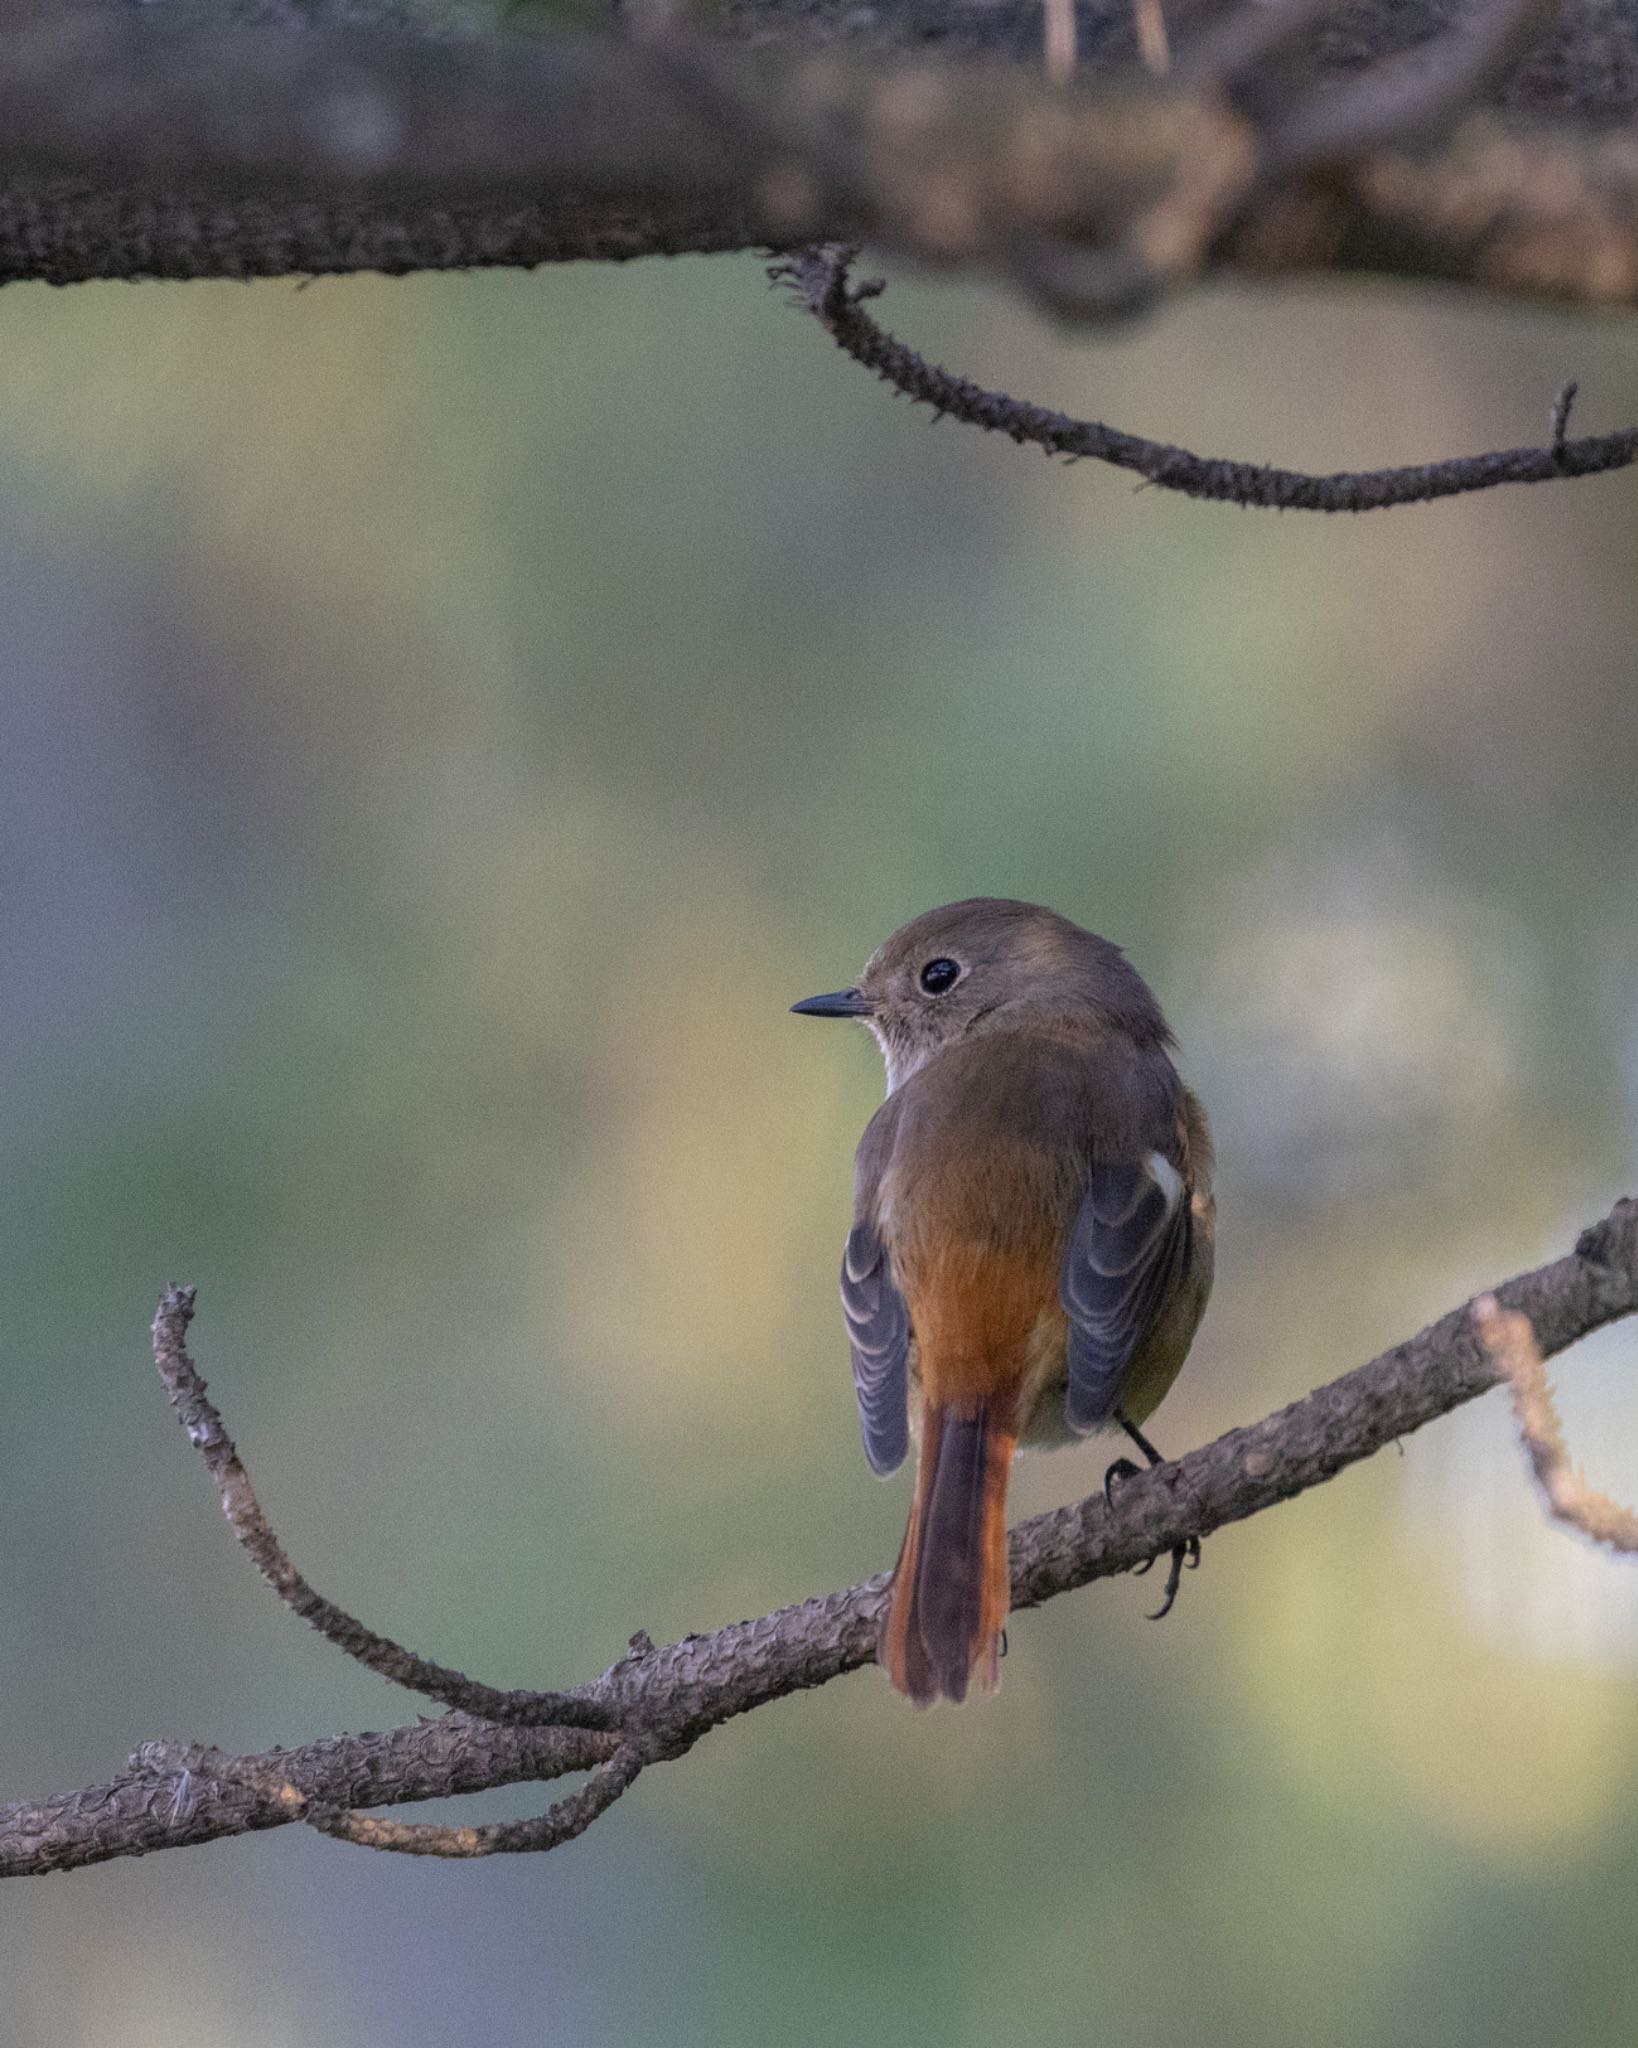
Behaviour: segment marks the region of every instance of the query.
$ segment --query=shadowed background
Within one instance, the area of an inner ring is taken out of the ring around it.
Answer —
[[[1178,1450],[1309,1389],[1505,1273],[1556,1253],[1634,1179],[1638,1080],[1638,485],[1623,477],[1337,522],[1200,508],[946,428],[888,399],[736,260],[408,283],[12,289],[0,296],[0,1056],[3,1060],[0,1799],[109,1776],[145,1737],[253,1748],[412,1717],[418,1704],[350,1666],[279,1609],[238,1553],[151,1373],[145,1327],[165,1281],[199,1283],[196,1351],[277,1525],[316,1584],[376,1626],[496,1683],[558,1685],[595,1675],[641,1626],[659,1638],[754,1613],[889,1565],[905,1505],[861,1460],[835,1286],[854,1142],[880,1091],[864,1036],[787,1017],[916,910],[975,891],[1039,898],[1124,942],[1167,1006],[1218,1127],[1222,1213],[1218,1290],[1189,1369],[1152,1432]],[[869,1672],[734,1723],[554,1856],[455,1867],[375,1857],[295,1831],[5,1888],[0,1949],[9,2031],[29,2048],[417,2048],[434,2043],[1140,2044],[1624,2044],[1638,1988],[1627,1906],[1638,1883],[1638,1577],[1542,1524],[1497,1394],[1320,1492],[1213,1539],[1172,1620],[1150,1629],[1151,1582],[1113,1581],[1018,1619],[998,1701],[919,1718]],[[1577,374],[1589,432],[1638,407],[1632,329],[1382,292],[1201,300],[1113,346],[1064,344],[997,296],[897,284],[885,316],[930,353],[1035,398],[1218,452],[1328,469],[1539,440],[1552,391]],[[1616,1328],[1561,1364],[1570,1443],[1609,1491],[1638,1494],[1638,1333]],[[1090,1489],[1110,1454],[1099,1445],[1022,1468],[1018,1514]],[[461,1810],[526,1811],[527,1788]]]

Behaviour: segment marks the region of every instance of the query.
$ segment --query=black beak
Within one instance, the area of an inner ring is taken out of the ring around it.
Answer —
[[[871,1001],[856,988],[816,996],[792,1005],[792,1014],[832,1018],[860,1018],[872,1015],[874,1007]]]

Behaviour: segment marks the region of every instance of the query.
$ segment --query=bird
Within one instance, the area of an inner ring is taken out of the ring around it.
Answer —
[[[980,896],[930,910],[900,927],[873,953],[853,986],[793,1004],[796,1015],[862,1020],[885,1056],[887,1094],[856,1148],[853,1219],[843,1255],[841,1291],[865,1455],[878,1476],[896,1470],[919,1439],[913,1503],[879,1627],[878,1654],[894,1687],[920,1707],[996,1689],[1011,1597],[1005,1516],[1009,1474],[1018,1448],[1066,1445],[1097,1431],[1122,1431],[1151,1466],[1164,1462],[1141,1428],[1176,1380],[1205,1309],[1214,1269],[1213,1151],[1206,1114],[1173,1065],[1174,1039],[1155,996],[1118,946],[1039,904]],[[1175,1600],[1183,1565],[1200,1559],[1197,1539],[1174,1549],[1160,1618]],[[1124,1456],[1109,1467],[1105,1493],[1141,1469]]]

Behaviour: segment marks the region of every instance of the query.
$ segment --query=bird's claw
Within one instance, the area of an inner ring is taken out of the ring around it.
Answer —
[[[1114,1504],[1114,1490],[1117,1483],[1139,1476],[1141,1469],[1129,1458],[1123,1456],[1112,1462],[1106,1470],[1103,1485],[1103,1494],[1107,1506],[1112,1509]]]
[[[1182,1573],[1185,1568],[1198,1569],[1201,1557],[1200,1538],[1191,1536],[1184,1542],[1173,1547],[1170,1553],[1170,1565],[1161,1607],[1147,1617],[1154,1622],[1163,1619],[1171,1611],[1179,1591]],[[1147,1570],[1156,1560],[1151,1558],[1135,1570],[1139,1573]]]
[[[1198,1536],[1191,1536],[1170,1549],[1170,1565],[1161,1605],[1148,1619],[1161,1620],[1171,1611],[1176,1599],[1184,1568],[1197,1569],[1200,1563],[1201,1545]],[[1144,1456],[1151,1470],[1165,1462],[1155,1447],[1135,1424],[1120,1411],[1116,1409],[1114,1419]],[[1129,1459],[1123,1457],[1110,1466],[1105,1476],[1104,1491],[1106,1502],[1112,1505],[1111,1487],[1114,1480],[1138,1476],[1140,1469]],[[1149,1570],[1157,1560],[1154,1556],[1133,1568],[1134,1575],[1141,1575]]]

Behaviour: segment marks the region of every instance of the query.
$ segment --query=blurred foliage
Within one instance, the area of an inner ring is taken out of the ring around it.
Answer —
[[[277,1520],[315,1581],[384,1629],[495,1681],[557,1683],[595,1673],[640,1625],[660,1636],[754,1612],[889,1563],[905,1505],[860,1459],[834,1290],[853,1143],[880,1089],[869,1045],[785,1015],[918,908],[978,890],[1042,898],[1126,942],[1167,1003],[1220,1131],[1223,1220],[1218,1300],[1156,1433],[1178,1448],[1290,1398],[1567,1238],[1632,1179],[1638,1084],[1638,722],[1631,708],[1638,500],[1624,478],[1339,523],[1206,510],[945,429],[888,400],[734,261],[401,283],[9,290],[0,297],[0,941],[4,941],[6,1422],[0,1466],[6,1797],[108,1775],[143,1737],[263,1746],[415,1712],[282,1616],[239,1557],[151,1379],[144,1329],[164,1281],[200,1283],[199,1354]],[[1482,2048],[1631,2040],[1638,1579],[1543,1526],[1494,1398],[1302,1501],[1214,1539],[1175,1619],[1149,1629],[1147,1589],[1118,1581],[1018,1620],[998,1701],[917,1718],[868,1673],[728,1728],[560,1856],[462,1869],[408,1865],[290,1833],[7,1890],[0,1945],[11,2023],[31,2048],[414,2048],[423,2043],[1031,2042]],[[1205,300],[1099,350],[1061,343],[996,296],[896,285],[891,319],[973,375],[1203,447],[1327,468],[1526,441],[1567,373],[1611,423],[1638,391],[1633,330],[1378,295]],[[1561,1368],[1571,1442],[1615,1492],[1638,1489],[1637,1335],[1616,1330]],[[1094,1447],[1022,1468],[1020,1514],[1096,1483]]]

